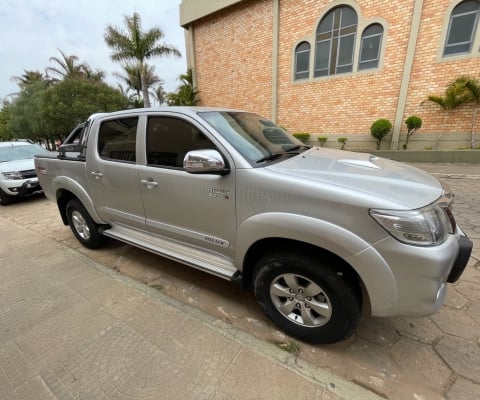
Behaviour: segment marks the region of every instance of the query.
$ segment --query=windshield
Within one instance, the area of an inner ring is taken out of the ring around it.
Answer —
[[[202,112],[198,114],[203,118],[211,125],[245,158],[254,166],[258,166],[258,163],[271,161],[278,158],[278,156],[286,154],[290,151],[295,151],[299,152],[301,148],[306,148],[303,143],[270,121],[255,114],[244,112],[226,112],[214,111],[212,112]]]
[[[39,154],[49,154],[49,152],[40,146],[33,144],[18,145],[14,144],[15,145],[0,146],[0,162],[12,161],[26,159],[33,159],[34,155]]]

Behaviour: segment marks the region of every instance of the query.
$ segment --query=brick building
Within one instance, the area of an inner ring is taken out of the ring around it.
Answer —
[[[439,148],[455,148],[469,146],[474,104],[463,105],[450,113],[447,120],[443,110],[436,104],[424,101],[429,94],[443,95],[447,84],[460,75],[480,76],[480,0],[183,0],[180,7],[181,26],[185,27],[189,67],[193,68],[195,81],[203,105],[233,107],[256,112],[270,118],[291,132],[309,132],[314,140],[317,135],[329,136],[328,144],[334,148],[337,136],[347,136],[350,147],[371,148],[374,142],[369,132],[372,122],[379,118],[388,118],[395,127],[385,142],[384,147],[395,149],[403,142],[406,129],[404,122],[408,115],[419,115],[423,120],[423,127],[412,139],[409,148],[424,148],[442,138]]]

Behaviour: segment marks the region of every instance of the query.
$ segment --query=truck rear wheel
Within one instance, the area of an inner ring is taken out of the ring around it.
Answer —
[[[93,249],[101,247],[105,243],[106,239],[104,236],[99,233],[99,225],[94,222],[80,201],[73,199],[67,203],[66,210],[66,216],[70,227],[75,236],[85,247]]]
[[[282,329],[290,335],[306,342],[315,343],[332,343],[348,338],[353,332],[361,316],[361,303],[358,287],[340,272],[336,272],[335,268],[307,254],[282,252],[263,257],[257,264],[254,277],[254,289],[257,300],[268,316]]]

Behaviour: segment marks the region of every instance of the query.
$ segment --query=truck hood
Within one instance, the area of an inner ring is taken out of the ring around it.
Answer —
[[[34,160],[32,159],[25,159],[21,160],[16,160],[12,161],[0,162],[0,172],[5,172],[20,171],[31,170],[35,169],[34,164]]]
[[[403,208],[420,208],[437,200],[443,194],[443,189],[440,183],[431,175],[421,170],[402,163],[377,157],[370,154],[314,147],[304,153],[266,167],[273,172],[325,184],[333,185],[353,190],[377,197],[381,197]]]

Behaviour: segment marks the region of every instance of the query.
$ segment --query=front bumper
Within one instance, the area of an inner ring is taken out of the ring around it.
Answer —
[[[470,257],[473,245],[459,227],[456,233],[449,236],[445,242],[437,246],[427,247],[417,247],[403,244],[391,237],[386,238],[376,244],[367,251],[352,259],[352,265],[359,261],[360,270],[356,268],[363,281],[370,300],[371,311],[372,315],[382,317],[407,316],[426,316],[435,313],[442,305],[445,299],[448,284],[457,281],[463,272]],[[369,253],[380,258],[373,265],[374,258],[365,256]],[[367,266],[366,261],[371,261]],[[365,257],[362,261],[361,256]]]
[[[459,251],[456,259],[453,265],[447,278],[447,283],[453,283],[457,281],[463,272],[467,264],[471,254],[473,248],[473,244],[466,235],[461,235],[458,240],[459,247]]]
[[[22,198],[34,193],[42,190],[39,183],[37,178],[32,178],[34,179],[29,179],[24,181],[21,185],[17,186],[8,186],[2,191],[7,195],[18,198]]]

